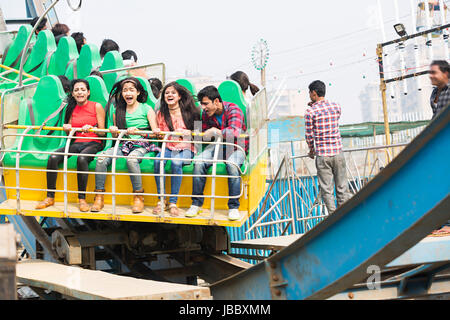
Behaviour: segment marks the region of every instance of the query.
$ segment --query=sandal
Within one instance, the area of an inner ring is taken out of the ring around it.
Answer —
[[[161,212],[161,205],[165,210],[167,209],[167,205],[162,201],[160,201],[156,204],[158,205],[153,209],[152,213],[156,215],[159,215]]]
[[[179,210],[176,204],[172,203],[170,203],[169,206],[169,212],[171,216],[175,217],[179,216]]]

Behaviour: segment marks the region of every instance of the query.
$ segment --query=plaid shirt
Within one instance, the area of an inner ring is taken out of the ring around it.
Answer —
[[[437,103],[434,102],[438,93],[439,89],[438,87],[435,87],[431,94],[430,101],[431,106],[433,113],[433,118],[443,109],[449,105],[450,103],[450,89],[448,83],[440,92]]]
[[[341,107],[337,104],[326,100],[322,100],[315,103],[306,110],[304,118],[305,120],[305,131],[306,141],[311,151],[314,149],[317,156],[333,156],[340,153],[342,150],[342,142],[339,127],[339,121],[341,114]]]
[[[222,124],[220,125],[215,116],[210,117],[203,111],[202,118],[202,131],[204,132],[209,129],[214,127],[220,129],[222,133],[223,137],[223,141],[233,141],[233,143],[244,147],[246,154],[248,151],[248,147],[249,143],[248,138],[239,138],[240,135],[245,133],[247,129],[245,124],[245,120],[244,115],[241,109],[235,104],[227,102],[223,102],[224,110],[222,114]]]

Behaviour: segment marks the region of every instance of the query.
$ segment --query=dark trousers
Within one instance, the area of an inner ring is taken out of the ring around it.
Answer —
[[[77,171],[89,171],[89,164],[95,157],[86,155],[94,155],[103,149],[102,143],[94,142],[79,143],[77,142],[70,145],[68,153],[77,153],[81,154],[77,158]],[[85,194],[88,178],[88,174],[82,173],[77,174],[78,189],[81,193],[77,194],[79,199],[85,199],[86,195]],[[64,161],[64,155],[51,155],[48,160],[47,169],[52,170],[57,170],[59,165]],[[47,172],[47,189],[56,189],[57,172]],[[56,193],[52,191],[47,191],[47,197],[54,198]],[[61,153],[65,152],[65,146],[55,151],[56,152]],[[72,156],[68,156],[69,159]]]

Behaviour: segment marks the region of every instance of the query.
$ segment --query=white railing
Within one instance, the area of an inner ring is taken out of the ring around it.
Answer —
[[[304,234],[328,216],[327,210],[322,201],[318,183],[316,179],[317,172],[314,161],[308,155],[290,156],[286,153],[283,157],[277,172],[271,183],[260,210],[254,221],[245,232],[246,239],[250,239],[285,235],[296,234]],[[344,150],[347,168],[347,176],[350,194],[354,195],[358,192],[396,156],[407,143],[384,146],[377,146]]]
[[[17,148],[8,148],[0,150],[1,170],[16,170],[16,186],[6,186],[0,188],[16,190],[17,211],[20,211],[20,190],[47,192],[64,193],[64,214],[68,213],[68,194],[96,194],[95,192],[89,191],[68,190],[68,173],[96,174],[95,172],[87,171],[68,170],[68,157],[81,155],[77,153],[69,153],[69,147],[73,138],[80,139],[93,139],[89,137],[75,137],[75,132],[80,132],[81,128],[72,128],[68,136],[58,135],[45,135],[33,133],[38,130],[45,130],[64,131],[59,127],[51,127],[4,125],[0,139],[3,147],[5,138],[12,137],[18,138]],[[136,139],[123,138],[128,130],[119,130],[118,138],[98,136],[97,140],[112,140],[114,144],[114,153],[110,155],[99,153],[91,157],[113,158],[111,172],[101,173],[103,175],[112,175],[112,185],[111,192],[104,192],[103,194],[112,196],[112,214],[114,219],[117,213],[116,206],[116,197],[123,195],[134,195],[134,193],[117,192],[116,176],[124,175],[129,176],[133,175],[160,177],[161,193],[140,193],[140,195],[159,197],[163,202],[165,197],[175,196],[180,197],[192,197],[193,195],[165,193],[164,178],[176,176],[187,177],[211,177],[212,183],[210,195],[195,195],[195,197],[211,198],[210,220],[214,219],[215,204],[214,199],[229,199],[240,198],[243,194],[244,187],[241,178],[241,190],[238,196],[222,196],[216,195],[215,185],[216,179],[235,178],[235,176],[223,175],[217,175],[217,164],[222,163],[236,167],[241,176],[246,175],[248,170],[248,165],[245,165],[244,171],[236,164],[228,160],[219,160],[218,158],[221,147],[241,150],[245,155],[245,150],[242,146],[227,142],[219,138],[211,142],[198,140],[205,135],[201,133],[192,133],[193,139],[183,140],[183,143],[191,143],[196,145],[211,144],[215,145],[214,158],[210,160],[193,158],[177,158],[177,160],[185,162],[202,162],[213,163],[212,175],[179,174],[164,174],[164,160],[174,160],[164,156],[167,142],[177,142],[168,138],[175,136],[181,137],[181,133],[171,132],[161,132],[164,138],[139,139],[139,141],[147,141],[151,143],[162,143],[161,156],[157,157],[147,156],[142,157],[117,155],[120,143],[124,141],[136,141]],[[64,189],[60,190],[20,187],[20,171],[47,172],[62,172],[64,179]],[[35,168],[23,168],[20,164],[21,154],[27,154],[64,155],[63,170],[54,170]],[[145,160],[160,160],[160,173],[145,173],[137,174],[116,172],[116,162],[119,158]],[[36,137],[50,139],[65,139],[65,152],[57,152],[34,150],[23,150],[23,143],[25,138],[34,138]],[[4,167],[3,162],[4,156],[9,153],[15,154],[15,167]],[[4,129],[25,130],[21,133],[4,133]],[[103,133],[110,132],[105,129],[91,129],[90,132]],[[151,131],[137,131],[133,134],[147,134],[157,136]],[[160,218],[164,218],[164,210],[161,210]]]

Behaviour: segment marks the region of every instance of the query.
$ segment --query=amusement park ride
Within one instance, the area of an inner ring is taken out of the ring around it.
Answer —
[[[223,100],[238,104],[246,118],[250,148],[247,159],[241,168],[240,219],[232,222],[227,217],[228,192],[226,162],[217,160],[217,150],[226,141],[216,140],[216,155],[207,174],[204,211],[196,218],[174,217],[163,211],[156,216],[148,208],[142,214],[133,214],[129,208],[132,194],[124,157],[114,155],[106,186],[105,209],[99,212],[80,212],[77,205],[76,157],[69,158],[68,147],[77,129],[72,129],[69,135],[63,134],[60,113],[64,114],[65,94],[58,76],[87,79],[91,88],[91,100],[106,106],[113,83],[137,70],[143,70],[147,76],[165,79],[165,67],[163,63],[124,67],[120,54],[116,51],[108,52],[102,62],[95,44],[84,45],[79,53],[72,37],[62,37],[57,46],[52,32],[45,30],[36,35],[31,25],[22,25],[17,32],[1,31],[3,59],[0,68],[1,118],[0,137],[1,141],[0,160],[4,201],[0,205],[0,222],[9,222],[21,236],[24,261],[17,263],[17,276],[21,283],[29,286],[43,298],[66,297],[85,299],[325,299],[376,299],[450,296],[450,237],[423,239],[450,218],[450,170],[448,162],[436,162],[436,158],[449,158],[450,110],[446,109],[416,138],[376,175],[371,171],[350,179],[355,195],[330,217],[321,209],[317,188],[308,194],[304,190],[305,177],[296,179],[291,165],[306,159],[286,156],[273,178],[268,176],[269,159],[266,90],[262,89],[248,105],[238,84],[230,80],[224,81],[218,88]],[[66,146],[66,152],[57,183],[55,204],[43,210],[35,210],[35,204],[46,196],[46,161],[54,150]],[[158,197],[169,197],[170,193],[157,194],[154,176],[155,153],[149,153],[141,163],[146,208],[156,207]],[[288,210],[293,210],[291,217],[284,220],[283,232],[271,238],[235,239],[233,230],[247,227],[246,235],[269,226],[271,217],[276,211],[286,218]],[[184,167],[179,205],[182,211],[190,206],[193,172],[193,164]],[[49,1],[27,1],[30,11],[35,11],[41,18],[52,13],[59,0]],[[238,258],[235,248],[268,252],[263,261],[253,265]],[[361,285],[369,276],[367,271],[370,266],[379,266],[381,276],[376,291]],[[95,160],[90,163],[87,202],[93,202]],[[147,103],[153,109],[157,102],[145,77],[137,77],[150,94]],[[115,138],[108,134],[104,139],[106,148],[118,146],[125,132]],[[178,83],[186,87],[195,98],[197,90],[188,79],[179,79]],[[164,150],[171,132],[164,132],[164,139],[151,139]],[[298,215],[311,195],[312,199],[307,210],[308,217]],[[117,283],[118,292],[106,292],[102,286]],[[83,7],[81,1],[67,1],[74,11]],[[90,286],[73,285],[73,274]],[[273,191],[282,188],[287,192],[274,199]],[[164,168],[166,176],[172,177],[169,160]],[[91,70],[99,70],[104,77],[90,76]],[[398,147],[388,143],[381,152]],[[306,228],[313,219],[315,227]],[[208,285],[199,286],[199,278]],[[193,143],[203,143],[194,137]]]

